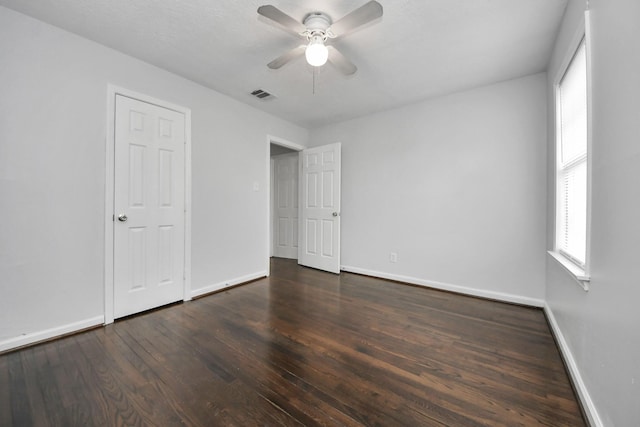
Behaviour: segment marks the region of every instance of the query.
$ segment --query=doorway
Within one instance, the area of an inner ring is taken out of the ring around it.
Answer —
[[[268,146],[269,184],[270,193],[268,214],[269,232],[268,251],[269,257],[275,257],[297,259],[298,243],[298,178],[298,153],[303,150],[304,146],[276,137],[268,136],[267,141]]]
[[[270,269],[269,259],[274,256],[295,259],[302,265],[339,274],[340,270],[341,186],[341,142],[309,148],[272,137],[267,137],[267,156],[269,176],[268,236],[267,261],[266,272]]]
[[[291,150],[284,151],[281,147],[271,144],[272,198],[272,257],[298,259],[298,152]]]

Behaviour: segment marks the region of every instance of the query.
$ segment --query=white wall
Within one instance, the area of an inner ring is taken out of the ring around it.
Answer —
[[[342,218],[342,263],[346,269],[468,292],[490,297],[540,305],[544,297],[546,184],[546,114],[545,73],[430,100],[417,104],[317,129],[311,131],[311,146],[340,141],[343,145]],[[389,263],[389,252],[398,253],[398,263]]]
[[[264,271],[267,264],[267,238],[268,134],[304,144],[308,136],[307,130],[266,114],[177,76],[82,38],[4,8],[0,8],[0,347],[26,334],[38,334],[49,329],[60,331],[85,325],[105,314],[103,299],[106,106],[107,84],[114,84],[192,109],[192,227],[192,287],[194,291]],[[260,191],[253,192],[253,181],[259,182]]]
[[[553,259],[547,261],[547,302],[596,409],[605,426],[637,426],[640,419],[640,312],[638,305],[640,298],[640,181],[640,51],[637,46],[640,35],[640,3],[636,0],[590,0],[592,23],[592,101],[593,105],[592,238],[591,268],[592,278],[589,293],[584,292]],[[560,61],[586,7],[586,0],[571,0],[549,69],[549,92]],[[549,164],[553,165],[553,138],[549,137]],[[551,218],[554,198],[551,186],[549,193],[549,218]],[[549,222],[549,249],[552,245],[553,222]],[[553,170],[549,169],[549,181],[553,180]]]

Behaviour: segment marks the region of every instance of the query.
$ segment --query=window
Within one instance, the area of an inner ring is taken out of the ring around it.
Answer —
[[[584,271],[586,267],[587,255],[587,202],[588,190],[587,186],[588,128],[587,92],[587,69],[586,46],[583,38],[556,86],[557,107],[556,112],[557,175],[556,182],[557,197],[556,210],[556,251]]]

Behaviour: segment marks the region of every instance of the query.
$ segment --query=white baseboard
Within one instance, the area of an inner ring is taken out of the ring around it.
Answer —
[[[568,371],[581,403],[588,423],[592,427],[603,427],[604,425],[601,420],[598,413],[580,373],[577,364],[569,347],[560,328],[550,307],[545,302],[544,310],[559,347],[562,356],[567,367]]]
[[[267,271],[261,271],[255,273],[249,274],[244,276],[210,285],[197,289],[191,290],[191,297],[193,298],[220,290],[228,287],[233,286],[257,279],[269,276]]]
[[[24,334],[19,336],[0,341],[0,352],[2,352],[54,338],[95,326],[104,325],[105,319],[103,315],[52,328],[37,332]],[[203,288],[192,290],[191,297],[195,297],[256,279],[268,276],[267,270],[255,273],[207,286]]]
[[[105,324],[104,323],[104,316],[101,315],[87,319],[33,333],[24,334],[17,337],[11,338],[0,342],[0,352],[1,352],[36,343],[53,338],[59,337],[63,335],[76,332],[85,329]]]
[[[485,290],[446,283],[421,279],[413,277],[394,274],[376,271],[350,266],[340,266],[343,271],[372,276],[417,285],[479,297],[506,302],[542,308],[545,304],[544,300],[511,294]]]

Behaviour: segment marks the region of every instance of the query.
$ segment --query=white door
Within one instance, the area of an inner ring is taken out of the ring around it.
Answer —
[[[293,259],[297,259],[298,253],[298,152],[273,157],[274,178],[273,237],[273,256]]]
[[[298,260],[299,264],[335,273],[340,273],[340,187],[341,165],[341,143],[327,145],[304,150],[299,153],[300,187],[300,217],[299,225],[300,231]]]
[[[185,165],[185,119],[184,114],[117,94],[115,118],[114,235],[114,319],[183,299],[184,283]]]

